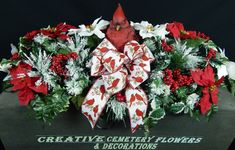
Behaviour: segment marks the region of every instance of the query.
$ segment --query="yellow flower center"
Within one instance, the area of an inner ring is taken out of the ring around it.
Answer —
[[[186,34],[187,36],[188,32],[184,30],[180,30],[180,31],[182,34]]]
[[[216,89],[216,85],[213,85],[209,87],[209,91],[212,92]]]
[[[148,32],[153,31],[153,25],[150,24],[146,26],[146,29]]]
[[[86,25],[86,28],[90,30],[91,30],[95,27],[92,26],[92,24],[88,25]]]

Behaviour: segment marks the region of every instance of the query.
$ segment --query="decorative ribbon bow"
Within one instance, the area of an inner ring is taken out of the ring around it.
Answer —
[[[145,116],[148,104],[148,100],[146,95],[144,91],[138,86],[145,81],[148,77],[148,72],[150,72],[150,64],[154,59],[152,54],[148,47],[144,45],[140,45],[135,41],[131,41],[127,43],[124,47],[124,53],[118,52],[108,39],[104,39],[93,52],[91,71],[91,76],[100,76],[93,85],[86,96],[84,101],[82,105],[82,112],[88,119],[92,127],[94,127],[107,102],[110,97],[121,90],[125,89],[125,93],[127,106],[129,113],[131,125],[132,132],[135,132],[139,125],[143,124],[143,117]]]

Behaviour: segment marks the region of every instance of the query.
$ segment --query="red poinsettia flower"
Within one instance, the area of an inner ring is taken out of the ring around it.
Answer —
[[[74,26],[63,23],[58,24],[55,28],[48,29],[45,29],[41,30],[41,32],[42,34],[47,36],[51,38],[57,38],[57,37],[63,40],[65,40],[70,36],[68,36],[64,33],[66,32],[70,29],[76,29],[76,27]]]
[[[32,40],[37,34],[42,33],[44,35],[54,39],[54,38],[58,38],[57,37],[63,40],[67,39],[69,37],[64,33],[66,32],[70,29],[76,29],[76,27],[74,26],[63,23],[58,24],[56,27],[55,27],[47,29],[35,30],[26,34],[25,37],[28,40]]]
[[[24,37],[28,40],[32,40],[39,32],[40,34],[40,30],[34,30],[30,32],[28,32]]]
[[[197,36],[197,32],[195,31],[182,31],[181,34],[181,38],[184,39],[194,39],[199,38]]]
[[[10,71],[11,78],[12,78],[10,82],[13,86],[12,90],[14,91],[18,91],[18,96],[20,104],[21,105],[28,105],[29,102],[35,98],[35,93],[40,93],[47,94],[48,88],[47,84],[43,83],[42,83],[38,86],[35,85],[36,81],[38,81],[39,77],[29,77],[27,74],[28,71],[32,70],[32,67],[29,65],[25,63],[21,62],[18,66],[12,68]]]
[[[198,32],[197,35],[198,37],[203,39],[207,41],[211,38],[210,37],[201,32]]]
[[[166,29],[171,33],[169,34],[175,38],[180,38],[181,32],[184,31],[184,27],[182,23],[178,22],[175,22],[167,24],[167,28]]]
[[[216,82],[214,78],[215,75],[214,74],[213,69],[209,64],[204,70],[198,69],[191,71],[191,74],[194,81],[200,86],[204,87],[202,91],[202,97],[200,101],[200,109],[202,114],[205,114],[210,109],[212,104],[217,104],[218,102],[218,88],[217,88],[223,81],[224,77],[221,78]]]

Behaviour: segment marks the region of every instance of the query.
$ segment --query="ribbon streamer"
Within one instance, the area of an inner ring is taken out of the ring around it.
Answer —
[[[95,76],[99,77],[95,82],[88,92],[82,105],[82,112],[88,119],[93,129],[94,128],[107,102],[111,96],[119,92],[124,89],[126,98],[127,107],[129,112],[131,127],[131,131],[135,132],[139,125],[143,125],[143,119],[146,113],[148,104],[148,100],[146,95],[139,85],[148,79],[148,72],[150,72],[150,64],[154,59],[152,54],[148,47],[143,44],[141,45],[135,41],[131,41],[127,43],[124,47],[123,53],[117,51],[117,49],[113,46],[111,42],[106,39],[104,39],[92,53],[93,57],[92,56],[91,76]]]

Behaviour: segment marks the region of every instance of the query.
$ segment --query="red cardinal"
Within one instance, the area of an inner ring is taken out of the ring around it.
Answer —
[[[134,94],[132,94],[130,100],[130,107],[131,107],[133,102],[135,101],[135,97]]]
[[[85,104],[89,105],[93,105],[94,103],[94,99],[89,99],[91,100],[87,100],[83,105],[87,105]]]
[[[113,88],[117,86],[120,80],[121,79],[115,79],[112,83],[112,85],[106,89],[108,89],[108,90]]]
[[[136,111],[136,115],[143,118],[143,112],[137,108]]]
[[[113,16],[113,20],[110,23],[110,25],[107,31],[106,35],[109,41],[116,47],[118,51],[123,52],[123,48],[126,43],[132,40],[137,40],[134,29],[132,28],[126,18],[122,8],[120,4],[119,4]]]
[[[140,95],[136,93],[135,96],[138,101],[141,101],[145,103],[146,105],[146,103],[141,95]]]
[[[106,63],[110,63],[110,62],[112,59],[111,55],[110,57],[105,59],[104,62]]]
[[[103,84],[100,88],[101,95],[101,99],[102,101],[105,93],[105,86]]]
[[[100,52],[104,53],[108,51],[108,48],[107,47],[103,47],[101,48],[97,48]]]
[[[133,77],[131,78],[135,79],[136,82],[143,82],[143,78],[141,77]]]
[[[98,105],[97,105],[93,108],[94,116],[95,118],[98,111]]]

